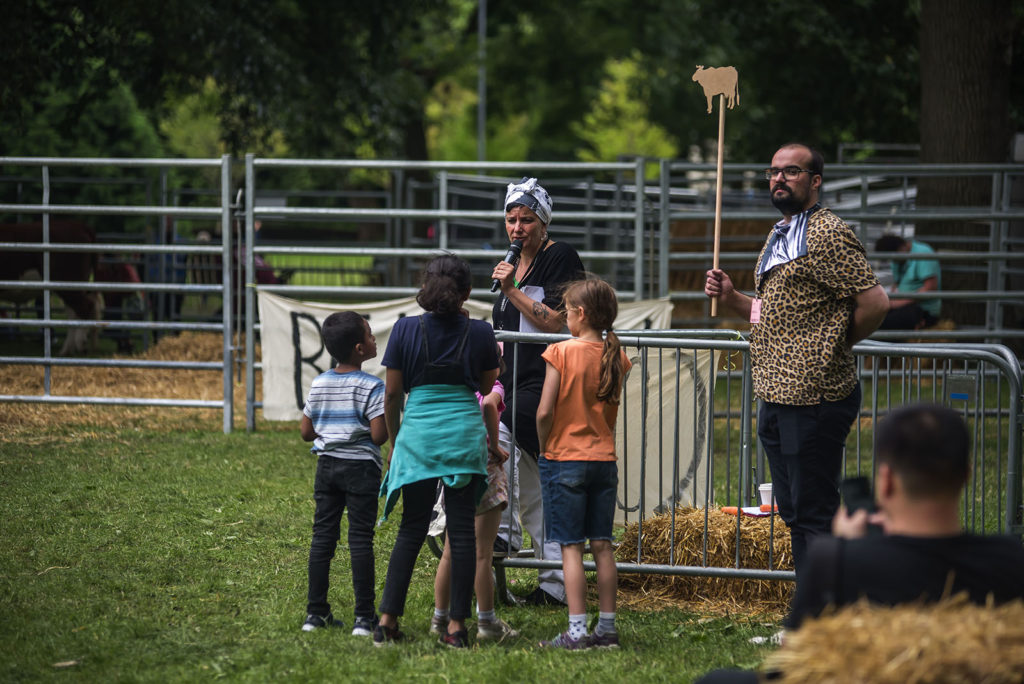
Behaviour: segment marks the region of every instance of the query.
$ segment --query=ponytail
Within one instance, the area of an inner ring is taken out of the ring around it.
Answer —
[[[616,334],[610,329],[605,332],[600,368],[600,379],[597,394],[597,399],[616,406],[620,403],[623,375],[623,367],[621,355],[621,344]]]
[[[605,281],[595,276],[569,283],[564,289],[563,300],[565,306],[576,305],[582,306],[587,312],[588,325],[604,335],[600,368],[600,376],[596,398],[612,405],[619,405],[624,373],[624,367],[620,340],[612,329],[618,313],[617,299],[613,288]]]

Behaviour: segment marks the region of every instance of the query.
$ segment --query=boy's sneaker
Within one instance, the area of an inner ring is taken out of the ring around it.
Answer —
[[[332,627],[343,628],[343,623],[335,620],[332,613],[328,613],[327,615],[323,616],[308,614],[302,627],[302,631],[313,631],[319,628]]]
[[[585,636],[579,639],[574,639],[569,636],[569,632],[567,631],[560,634],[550,641],[543,641],[539,642],[539,646],[543,648],[556,648],[573,651],[578,650],[584,650],[590,647],[589,637]]]
[[[404,641],[405,635],[399,629],[397,623],[395,627],[389,627],[379,624],[374,628],[373,635],[373,643],[375,647],[380,647],[389,646],[396,642]]]
[[[598,634],[595,632],[588,637],[589,643],[589,647],[594,648],[619,648],[619,640],[617,632],[606,634]]]
[[[468,631],[464,629],[449,634],[447,631],[440,636],[439,643],[450,648],[466,648],[469,646]]]
[[[488,640],[500,642],[507,638],[510,639],[518,637],[519,633],[504,621],[498,618],[493,621],[485,621],[479,620],[477,624],[477,641],[483,641]]]
[[[373,636],[374,630],[377,625],[377,618],[356,617],[354,623],[352,633],[353,636]]]
[[[449,618],[442,618],[435,615],[431,617],[431,620],[429,632],[433,634],[444,635],[447,631],[447,626],[449,622]]]

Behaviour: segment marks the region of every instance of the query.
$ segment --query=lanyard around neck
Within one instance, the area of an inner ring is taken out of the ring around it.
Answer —
[[[542,242],[528,269],[521,280],[513,279],[514,286],[518,288],[527,280],[534,270],[540,257],[544,253],[546,245],[549,241],[549,238],[545,238]],[[509,299],[504,295],[501,296],[500,310],[504,312]]]

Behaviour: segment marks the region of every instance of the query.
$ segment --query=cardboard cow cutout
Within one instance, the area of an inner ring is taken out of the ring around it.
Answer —
[[[722,95],[725,99],[726,106],[731,109],[739,103],[738,80],[737,70],[731,66],[706,68],[702,65],[698,65],[692,77],[693,82],[697,82],[702,86],[707,102],[707,113],[712,113],[712,103],[714,95]]]
[[[716,211],[715,215],[714,236],[713,268],[718,270],[720,257],[722,188],[723,178],[724,150],[724,125],[725,107],[732,109],[739,102],[738,71],[732,66],[706,68],[702,65],[698,65],[692,77],[693,81],[701,84],[707,103],[707,113],[711,114],[714,95],[719,97],[719,124],[717,154]],[[711,300],[711,317],[717,316],[717,298]]]

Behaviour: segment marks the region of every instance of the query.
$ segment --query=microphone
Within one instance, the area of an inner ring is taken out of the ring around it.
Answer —
[[[517,239],[511,243],[507,252],[502,261],[510,264],[514,266],[518,264],[520,258],[522,247],[522,240]],[[497,279],[493,279],[491,289],[492,293],[497,292],[500,287],[500,281]]]

